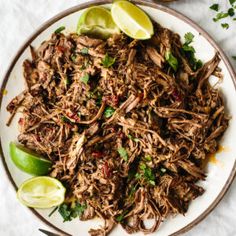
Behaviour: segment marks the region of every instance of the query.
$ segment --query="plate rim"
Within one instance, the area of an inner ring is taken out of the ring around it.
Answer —
[[[0,96],[0,111],[2,107],[3,92],[5,88],[12,70],[19,58],[35,38],[39,35],[46,29],[61,19],[71,14],[89,7],[93,5],[100,5],[112,3],[112,0],[93,0],[69,8],[57,14],[38,27],[36,31],[32,34],[28,38],[22,45],[18,50],[12,60],[11,60],[1,83]],[[222,61],[224,62],[233,82],[236,91],[236,74],[231,63],[221,48],[216,42],[205,30],[192,20],[186,16],[179,12],[161,4],[152,2],[148,2],[144,0],[131,0],[131,2],[144,6],[152,7],[152,8],[163,11],[169,14],[178,18],[191,26],[207,40],[215,50],[219,52]],[[170,236],[175,236],[180,235],[187,232],[206,218],[216,207],[222,199],[229,189],[233,181],[236,176],[236,159],[229,176],[224,186],[216,198],[208,207],[205,211],[201,213],[198,217],[182,228],[171,234]],[[28,208],[34,215],[44,223],[55,230],[68,236],[72,236],[72,235],[59,228],[47,220],[39,214],[36,210],[32,208]],[[17,191],[17,186],[13,179],[6,163],[2,148],[1,139],[0,140],[0,158],[7,176],[16,191]]]

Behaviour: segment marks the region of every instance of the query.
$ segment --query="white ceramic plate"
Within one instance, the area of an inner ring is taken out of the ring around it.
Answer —
[[[208,175],[206,181],[199,183],[207,190],[203,195],[192,202],[188,211],[185,216],[180,215],[166,220],[155,234],[160,236],[175,235],[185,232],[195,225],[207,215],[217,204],[221,199],[225,193],[233,179],[236,171],[236,167],[235,163],[236,159],[236,147],[235,143],[236,129],[236,108],[235,104],[236,98],[235,81],[236,79],[233,70],[225,56],[218,46],[206,33],[190,20],[178,13],[165,7],[152,3],[147,3],[140,1],[133,1],[148,13],[153,20],[170,29],[180,34],[182,38],[186,32],[191,32],[195,35],[194,42],[194,46],[197,52],[197,57],[202,60],[206,61],[212,58],[216,51],[220,51],[221,59],[220,66],[224,75],[224,79],[220,87],[225,97],[227,107],[232,118],[229,126],[220,144],[226,148],[221,152],[216,155],[216,162],[208,164]],[[1,148],[0,148],[2,159],[11,181],[16,188],[25,180],[32,176],[19,171],[11,161],[8,151],[9,142],[13,140],[17,140],[18,131],[17,126],[17,116],[13,121],[12,125],[8,127],[5,125],[9,116],[8,112],[6,112],[6,107],[10,100],[24,89],[24,82],[22,70],[22,63],[26,58],[30,58],[29,44],[38,47],[42,41],[50,38],[51,33],[60,26],[66,26],[66,33],[75,31],[78,19],[84,9],[92,5],[103,5],[110,7],[109,1],[103,0],[85,4],[75,7],[64,12],[52,19],[40,28],[26,43],[19,51],[11,65],[3,82],[1,95],[0,132]],[[69,234],[86,236],[90,228],[98,226],[103,223],[98,220],[94,220],[83,222],[76,219],[71,222],[63,223],[61,216],[57,212],[49,218],[48,215],[51,209],[45,210],[32,210],[39,218],[59,231]],[[113,236],[127,235],[119,225],[111,234]],[[141,233],[136,235],[142,235]]]

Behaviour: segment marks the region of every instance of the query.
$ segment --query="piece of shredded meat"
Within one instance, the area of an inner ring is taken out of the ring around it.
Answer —
[[[163,220],[170,215],[179,213],[184,214],[192,200],[203,194],[204,190],[197,182],[206,178],[206,173],[202,166],[207,154],[216,152],[219,139],[227,128],[229,120],[225,113],[225,108],[221,92],[209,84],[208,79],[211,75],[222,76],[218,67],[220,60],[218,53],[212,59],[197,70],[191,67],[191,64],[181,50],[182,44],[178,35],[155,24],[155,33],[151,40],[145,41],[134,40],[123,34],[115,35],[107,40],[95,39],[75,34],[53,34],[50,40],[46,41],[37,49],[31,48],[32,60],[26,60],[23,64],[26,89],[11,101],[7,108],[11,115],[8,126],[16,112],[21,112],[22,116],[19,121],[20,131],[18,141],[27,147],[36,151],[54,163],[50,175],[62,181],[67,187],[66,201],[73,199],[88,206],[80,217],[82,221],[98,217],[104,219],[104,227],[89,230],[91,235],[102,236],[107,235],[119,222],[128,233],[138,232],[151,233],[155,231]],[[179,62],[178,70],[174,71],[166,61],[165,52],[170,49]],[[107,56],[116,60],[112,66],[104,65],[104,61]],[[146,219],[152,219],[153,223],[149,228],[144,225]]]

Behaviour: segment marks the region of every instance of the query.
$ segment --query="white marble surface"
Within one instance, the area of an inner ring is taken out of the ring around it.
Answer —
[[[39,0],[35,1],[31,0],[0,0],[0,82],[16,52],[26,39],[30,35],[44,22],[63,10],[83,2],[88,2],[84,0],[79,1],[73,0]],[[20,205],[16,198],[14,189],[9,182],[1,162],[0,163],[0,236],[38,236],[43,235],[37,230],[40,228],[49,229],[33,215],[27,208]],[[236,70],[236,62],[231,59],[231,55],[236,55],[236,21],[230,23],[230,29],[224,31],[219,24],[215,24],[212,20],[214,13],[208,9],[212,2],[218,2],[226,9],[228,6],[228,0],[179,0],[178,2],[169,4],[169,6],[181,12],[189,17],[205,29],[219,44],[224,50],[230,59]],[[236,220],[236,181],[234,181],[230,189],[216,209],[202,222],[193,229],[185,234],[189,236],[213,236],[217,235],[224,236],[236,236],[236,230],[235,224]]]

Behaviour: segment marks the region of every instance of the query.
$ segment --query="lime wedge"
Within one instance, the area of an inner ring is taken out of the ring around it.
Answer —
[[[65,194],[66,190],[62,183],[56,179],[49,177],[44,176],[42,177],[35,177],[25,181],[22,184],[19,188],[17,192],[17,196],[20,202],[25,205],[29,207],[38,208],[50,208],[54,206],[58,206],[64,202]]]
[[[33,175],[44,175],[48,174],[52,165],[51,161],[48,160],[42,157],[38,154],[32,151],[21,145],[11,142],[10,145],[10,155],[12,160],[17,167],[23,171]]]
[[[132,38],[137,39],[150,39],[153,34],[153,26],[151,21],[144,11],[143,11],[139,8],[133,4],[127,1],[117,1],[112,4],[111,13],[112,17],[114,21],[121,30],[126,34]]]
[[[119,29],[114,22],[111,16],[110,11],[105,8],[96,6],[95,7],[91,7],[86,10],[81,16],[78,22],[77,31],[78,34],[84,34],[93,37],[98,38],[105,39],[109,38],[112,34],[121,32],[119,30]]]

